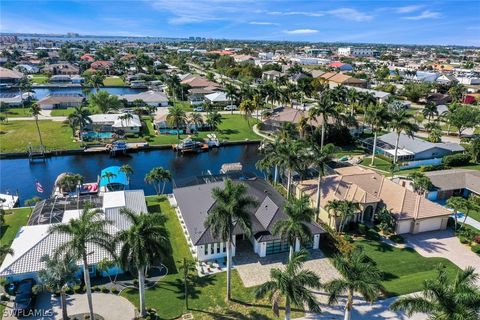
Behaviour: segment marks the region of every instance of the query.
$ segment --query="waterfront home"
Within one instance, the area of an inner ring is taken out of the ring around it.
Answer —
[[[446,200],[452,196],[462,196],[466,198],[472,194],[480,197],[480,171],[468,169],[450,169],[448,170],[444,170],[425,172],[425,174],[430,180],[434,186],[434,190],[430,191],[427,197],[432,200],[439,200],[441,201]]]
[[[398,160],[403,161],[429,160],[432,159],[440,159],[447,155],[454,153],[461,152],[465,150],[462,146],[456,143],[434,143],[415,137],[411,137],[402,133],[400,135],[397,154]],[[377,138],[376,152],[389,158],[393,159],[395,154],[395,146],[397,138],[397,132],[391,132]],[[362,141],[363,145],[371,151],[373,147],[373,138],[368,138]]]
[[[395,234],[416,233],[438,230],[442,230],[446,228],[450,211],[420,195],[404,187],[373,171],[356,166],[336,169],[336,173],[323,178],[321,186],[321,208],[319,218],[333,228],[338,228],[341,219],[324,208],[332,200],[346,200],[358,203],[360,208],[351,221],[366,223],[373,223],[375,212],[384,207],[390,210],[396,221]],[[316,206],[317,186],[317,179],[301,181],[296,187],[296,196],[310,196],[312,206]]]
[[[136,134],[140,132],[142,127],[141,121],[138,115],[134,114],[131,114],[131,118],[127,119],[121,119],[125,116],[125,112],[124,114],[96,114],[88,116],[92,122],[88,124],[84,129],[88,131],[107,132],[115,132],[122,131],[125,133],[131,133]]]
[[[59,63],[46,65],[43,70],[45,72],[50,73],[53,75],[75,75],[79,74],[79,68],[69,63],[64,62],[66,63]]]
[[[158,132],[163,134],[168,133],[177,133],[169,129],[177,129],[184,130],[188,132],[192,132],[200,130],[207,126],[206,121],[207,119],[206,114],[202,113],[201,115],[202,119],[201,123],[197,124],[190,121],[185,122],[187,123],[180,124],[180,128],[175,128],[175,124],[171,123],[167,120],[168,113],[163,112],[156,114],[153,123],[154,127]],[[186,116],[188,120],[191,116],[192,112],[186,112]]]
[[[366,88],[367,84],[366,80],[362,79],[355,78],[351,76],[344,74],[340,72],[325,72],[325,73],[318,75],[317,78],[324,82],[328,83],[330,87],[334,87],[340,85],[342,85],[354,87]]]
[[[191,88],[218,88],[221,86],[220,85],[203,77],[190,74],[188,74],[181,78],[181,84],[183,84],[187,85]]]
[[[90,69],[92,69],[95,71],[102,71],[107,74],[109,74],[111,69],[113,65],[113,62],[109,61],[104,61],[100,60],[94,62],[90,65]]]
[[[26,226],[21,227],[12,243],[13,255],[7,254],[0,268],[0,276],[10,281],[18,281],[28,278],[38,279],[38,271],[45,269],[45,263],[40,260],[45,255],[52,254],[57,248],[68,240],[68,236],[49,232],[50,225],[64,223],[79,217],[86,203],[92,204],[94,208],[102,210],[101,218],[112,222],[105,227],[107,232],[113,236],[122,230],[130,228],[130,221],[119,212],[123,208],[127,208],[138,214],[147,211],[143,189],[131,191],[106,192],[102,196],[94,195],[66,198],[50,198],[37,203]],[[88,247],[88,255],[89,273],[94,278],[97,274],[96,264],[105,259],[112,260],[111,254],[93,244]],[[104,276],[118,274],[123,272],[120,268],[115,267],[101,274]],[[80,260],[77,265],[82,265]],[[120,249],[118,245],[117,252]]]
[[[39,105],[41,109],[46,110],[59,109],[63,109],[71,107],[74,107],[82,105],[85,99],[81,94],[75,94],[51,94],[45,97],[38,101],[38,105]]]
[[[137,100],[141,100],[146,104],[150,106],[161,107],[167,107],[169,102],[168,99],[164,92],[151,90],[150,91],[142,92],[135,94],[130,94],[120,95],[117,97],[121,100],[126,100],[129,105],[133,105]]]
[[[0,94],[0,103],[5,104],[11,107],[15,107],[22,106],[24,100],[23,100],[21,95],[16,93],[6,93],[4,94]]]
[[[21,72],[9,69],[2,67],[0,67],[0,84],[7,85],[13,85],[18,83],[24,76],[25,75]]]
[[[218,91],[207,95],[205,95],[205,103],[211,104],[217,106],[224,106],[230,103],[230,98],[227,98],[227,96],[225,92]],[[235,101],[234,99],[233,102]]]
[[[211,230],[205,227],[205,222],[208,215],[215,206],[215,201],[212,197],[212,190],[217,187],[221,189],[224,185],[223,180],[209,183],[177,188],[174,189],[173,194],[177,212],[180,218],[186,238],[192,250],[194,257],[200,261],[205,261],[226,257],[226,246],[224,242],[212,236]],[[249,211],[252,227],[252,237],[247,237],[241,227],[236,226],[234,232],[232,256],[240,252],[235,252],[239,242],[243,241],[260,257],[283,252],[288,252],[289,248],[288,243],[272,233],[273,224],[278,221],[287,217],[283,210],[285,199],[269,183],[262,179],[243,181],[235,180],[235,183],[243,183],[247,188],[247,193],[257,201],[256,206]],[[319,249],[320,236],[326,232],[316,223],[311,223],[309,227],[313,235],[312,241],[305,247],[315,249]],[[300,250],[301,246],[298,240],[295,247],[296,251]]]

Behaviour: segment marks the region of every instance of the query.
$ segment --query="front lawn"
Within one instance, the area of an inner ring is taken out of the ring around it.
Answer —
[[[68,108],[64,109],[53,109],[51,112],[51,116],[67,116],[73,113],[75,109],[73,108]]]
[[[46,75],[40,74],[36,74],[31,76],[31,82],[35,84],[45,84],[49,83],[49,77]]]
[[[391,162],[384,159],[383,158],[375,157],[373,168],[377,168],[376,169],[388,172],[390,172],[391,165],[392,163]],[[366,157],[362,160],[361,165],[368,166],[370,166],[371,160],[371,156],[367,156],[369,157]]]
[[[12,121],[8,123],[4,123],[0,124],[0,153],[25,152],[30,143],[34,146],[39,146],[40,144],[35,122],[32,120],[24,121]],[[49,150],[68,149],[78,149],[80,146],[79,142],[73,142],[72,132],[68,125],[61,122],[46,120],[40,120],[39,125],[45,147]]]
[[[31,212],[31,208],[18,208],[11,210],[6,210],[6,215],[4,216],[5,220],[5,224],[1,226],[0,231],[0,243],[3,245],[10,245],[13,241],[18,231],[21,227],[26,225]],[[0,257],[0,265],[3,261],[3,257]]]
[[[104,86],[125,86],[125,84],[122,78],[117,76],[108,76],[103,82]]]
[[[384,280],[382,283],[390,296],[396,296],[421,291],[423,288],[423,281],[427,279],[434,279],[437,274],[435,267],[440,263],[444,265],[447,271],[448,276],[453,278],[460,269],[454,264],[447,259],[434,257],[430,258],[423,257],[413,249],[409,248],[402,249],[396,248],[384,243],[368,240],[359,240],[354,243],[358,246],[362,246],[366,253],[384,274]]]
[[[146,291],[146,301],[147,307],[156,309],[161,319],[173,319],[189,312],[193,313],[195,319],[270,319],[274,318],[270,305],[265,301],[255,301],[254,296],[254,288],[245,288],[237,272],[233,271],[232,286],[232,296],[235,301],[228,304],[225,302],[226,286],[226,272],[215,275],[197,278],[195,287],[190,289],[189,310],[184,310],[183,280],[180,270],[181,262],[184,257],[192,259],[183,231],[174,211],[165,198],[147,197],[147,204],[150,212],[161,212],[167,217],[166,226],[168,230],[173,254],[173,258],[165,259],[164,264],[169,268],[169,274],[158,283],[156,287]],[[136,290],[131,290],[121,293],[138,307],[138,295]],[[304,312],[298,311],[291,316],[297,317],[302,316]]]
[[[2,110],[2,114],[6,116],[7,118],[26,117],[32,117],[32,115],[30,111],[30,108],[26,106],[27,107],[21,108],[22,107],[14,108],[9,108],[3,111]]]

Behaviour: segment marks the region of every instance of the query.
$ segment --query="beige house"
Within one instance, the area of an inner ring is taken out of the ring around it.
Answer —
[[[321,187],[321,210],[319,218],[333,228],[337,228],[340,222],[340,218],[336,218],[324,209],[328,202],[335,199],[357,202],[360,206],[360,210],[355,217],[354,221],[366,223],[373,222],[375,212],[384,206],[391,211],[397,223],[395,232],[399,234],[410,233],[417,233],[438,230],[442,230],[446,228],[450,211],[420,195],[415,193],[375,172],[356,166],[337,169],[335,174],[324,177]],[[297,196],[306,195],[310,197],[312,206],[316,206],[317,179],[303,181],[295,187]]]

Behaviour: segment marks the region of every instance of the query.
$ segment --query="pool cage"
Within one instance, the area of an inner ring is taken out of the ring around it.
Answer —
[[[78,197],[69,197],[63,198],[57,197],[48,199],[38,202],[35,206],[28,222],[28,225],[50,224],[61,223],[64,215],[64,212],[70,210],[83,210],[88,204],[94,208],[102,208],[102,197],[95,195],[82,195]]]

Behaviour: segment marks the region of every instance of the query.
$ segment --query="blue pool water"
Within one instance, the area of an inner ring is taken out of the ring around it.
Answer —
[[[159,129],[159,132],[162,134],[176,135],[178,131],[179,134],[183,134],[183,131],[185,130],[169,129]]]
[[[112,138],[113,134],[112,132],[83,132],[82,135],[84,138],[93,139],[108,139]]]

